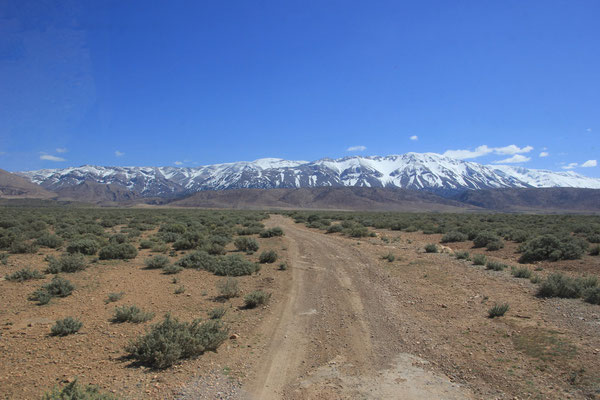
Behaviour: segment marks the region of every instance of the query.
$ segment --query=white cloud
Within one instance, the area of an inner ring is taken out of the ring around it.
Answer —
[[[474,151],[468,150],[448,150],[442,154],[450,158],[461,159],[467,159],[480,157],[489,154],[494,150],[486,145],[478,146]]]
[[[514,156],[502,160],[494,161],[495,164],[512,163],[521,163],[526,162],[531,160],[531,158],[519,154],[515,154]]]
[[[114,154],[116,155],[114,156],[120,157],[125,155],[126,154],[118,150],[116,150]]]
[[[578,163],[568,163],[570,164],[560,167],[563,169],[564,169],[568,170],[573,169],[578,166]]]
[[[527,153],[533,150],[533,146],[527,146],[520,148],[513,144],[503,147],[489,147],[486,145],[482,145],[478,147],[474,150],[448,150],[442,154],[448,157],[459,159],[468,159],[475,158],[487,155],[492,153],[500,155],[513,155],[518,154]],[[515,161],[518,162],[524,162],[522,161]]]
[[[418,139],[418,136],[416,135],[414,135],[410,137],[410,140],[415,141],[419,140]]]
[[[362,151],[366,150],[366,146],[360,145],[356,146],[352,146],[348,148],[347,147],[347,151],[352,152],[358,151]]]
[[[545,151],[541,151],[543,152],[540,152],[539,157],[548,157],[549,155],[549,153]]]
[[[39,156],[41,160],[45,160],[57,162],[62,162],[67,161],[63,158],[51,155],[45,154],[43,154]]]
[[[180,166],[178,165],[182,165],[184,163],[180,161],[175,161],[174,164]]]
[[[513,144],[513,145],[506,146],[504,147],[494,148],[494,153],[502,155],[511,155],[518,154],[527,153],[533,150],[533,146],[526,146],[522,148],[520,148],[517,146]]]
[[[68,151],[67,148],[56,148],[56,152],[59,153],[66,153]]]
[[[588,160],[582,164],[581,167],[596,167],[597,165],[597,160]]]

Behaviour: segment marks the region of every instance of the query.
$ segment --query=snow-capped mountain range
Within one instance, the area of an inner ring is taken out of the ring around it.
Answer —
[[[408,153],[400,155],[361,157],[357,156],[336,159],[323,159],[311,162],[268,158],[247,162],[240,162],[193,167],[105,167],[86,165],[79,167],[20,172],[16,173],[49,190],[57,190],[89,182],[122,186],[144,197],[171,197],[188,194],[204,190],[214,190],[248,188],[292,188],[334,186],[391,187],[428,190],[438,192],[476,189],[546,187],[568,187],[600,189],[600,179],[586,177],[571,171],[559,172],[501,165],[486,165],[454,159],[434,153]]]

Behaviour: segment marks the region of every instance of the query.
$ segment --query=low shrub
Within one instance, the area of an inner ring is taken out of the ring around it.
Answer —
[[[149,240],[141,240],[139,244],[139,249],[150,249],[157,243]]]
[[[112,244],[122,244],[127,242],[127,236],[121,233],[117,233],[119,234],[112,235],[109,239],[109,243]]]
[[[355,238],[365,237],[369,235],[368,227],[358,226],[357,227],[353,227],[349,229],[348,234],[348,236]]]
[[[260,265],[249,261],[237,254],[235,255],[229,255],[219,258],[217,263],[214,265],[213,269],[208,270],[219,276],[235,276],[250,275],[260,270]]]
[[[244,297],[245,307],[248,308],[254,308],[260,305],[266,304],[272,295],[261,290],[251,292]]]
[[[170,264],[162,268],[164,274],[167,275],[171,275],[179,273],[183,270],[183,267],[176,265]]]
[[[437,245],[433,244],[427,244],[425,247],[425,252],[428,253],[438,253],[438,249]]]
[[[54,297],[65,297],[70,295],[74,291],[74,286],[67,280],[59,276],[55,276],[50,282],[44,285],[29,296],[29,300],[37,301],[41,305],[46,304]]]
[[[185,291],[185,287],[182,285],[180,286],[176,289],[175,288],[174,294],[183,294]]]
[[[167,256],[160,254],[149,258],[145,259],[145,264],[147,269],[159,269],[164,268],[170,265],[170,258]]]
[[[511,273],[514,277],[519,278],[523,278],[528,279],[532,276],[532,272],[529,268],[525,267],[512,267],[511,269]]]
[[[106,300],[105,301],[106,304],[113,302],[115,302],[119,300],[124,296],[124,292],[120,292],[116,293],[109,293]]]
[[[462,242],[467,240],[468,236],[465,234],[461,232],[456,231],[452,231],[447,233],[441,238],[441,243]]]
[[[40,247],[31,242],[23,241],[16,241],[11,244],[10,248],[10,252],[14,254],[34,254],[38,252],[39,248]]]
[[[150,312],[146,312],[134,305],[129,306],[124,306],[115,308],[114,316],[113,317],[112,322],[119,323],[129,322],[134,323],[140,323],[145,322],[150,320],[154,317],[154,313]]]
[[[522,254],[518,261],[522,263],[529,263],[544,260],[556,261],[561,260],[578,259],[584,254],[588,246],[587,242],[579,238],[568,236],[558,237],[550,234],[539,236],[521,245],[518,249]]]
[[[220,319],[226,314],[226,310],[224,307],[220,306],[213,309],[208,312],[208,315],[210,319]]]
[[[136,258],[137,254],[137,249],[132,245],[128,243],[123,243],[121,244],[111,244],[101,249],[99,253],[99,258],[102,260],[121,259],[123,260]]]
[[[41,279],[45,276],[37,270],[33,270],[28,268],[24,268],[11,274],[5,275],[5,279],[8,281],[20,282],[37,279]]]
[[[487,243],[486,248],[489,251],[496,251],[501,249],[504,247],[504,243],[502,240],[498,239],[498,240],[491,241]]]
[[[341,224],[331,224],[327,229],[326,233],[330,233],[328,234],[334,233],[338,233],[343,231],[343,228]]]
[[[481,254],[475,254],[473,257],[473,264],[476,265],[486,265],[487,259],[485,255]]]
[[[268,238],[280,236],[283,236],[284,232],[283,231],[280,227],[275,227],[270,229],[261,231],[258,235],[262,238]]]
[[[578,278],[572,278],[559,273],[555,273],[550,275],[543,281],[538,289],[537,296],[542,297],[578,298],[588,289],[596,287],[598,282],[596,277]]]
[[[257,241],[255,239],[247,237],[240,237],[235,239],[234,244],[236,248],[240,251],[243,251],[249,253],[253,253],[259,249],[259,245]]]
[[[35,240],[36,245],[54,249],[60,247],[63,243],[63,239],[60,237],[56,235],[48,233],[46,233]]]
[[[469,252],[465,251],[458,251],[456,253],[455,251],[455,256],[458,260],[459,259],[469,260],[470,258]]]
[[[381,257],[383,258],[381,259],[387,260],[389,262],[393,262],[395,260],[395,256],[390,252],[386,255]]]
[[[57,320],[55,324],[51,328],[51,335],[56,336],[65,336],[76,333],[80,330],[83,325],[83,323],[77,319],[71,317],[67,317],[61,320]]]
[[[507,312],[509,308],[509,304],[507,303],[503,303],[505,304],[496,304],[488,310],[488,317],[490,318],[494,318],[504,316],[506,312]]]
[[[218,259],[214,256],[209,255],[206,251],[200,250],[188,254],[178,260],[176,264],[184,268],[189,268],[207,270],[211,271],[214,267],[214,265],[218,263]]]
[[[0,263],[3,265],[7,265],[8,261],[9,254],[7,253],[0,253]]]
[[[74,253],[70,254],[69,253],[61,255],[59,259],[54,257],[49,258],[49,264],[46,270],[47,273],[56,274],[63,272],[68,273],[72,273],[84,270],[89,266],[85,257],[85,256],[80,253]]]
[[[593,304],[600,305],[600,287],[595,286],[597,287],[590,287],[584,290],[583,295],[584,300],[589,303]]]
[[[262,263],[273,263],[277,260],[278,256],[276,252],[272,250],[268,250],[270,251],[264,251],[260,254],[259,258],[259,262]]]
[[[69,244],[65,250],[69,253],[80,253],[86,255],[92,255],[96,254],[99,248],[98,244],[95,240],[89,239],[79,239]]]
[[[284,271],[288,269],[288,267],[287,263],[282,263],[280,264],[278,269],[282,271]]]
[[[229,336],[221,320],[212,320],[202,323],[198,320],[191,322],[180,322],[168,314],[163,321],[152,326],[146,334],[131,342],[126,348],[128,355],[139,362],[153,368],[160,369],[168,368],[179,360],[198,356],[207,351],[215,351]]]
[[[60,389],[60,387],[54,387],[51,392],[47,392],[43,395],[42,400],[118,400],[118,398],[110,394],[100,392],[98,386],[90,385],[83,386],[78,383],[77,378]]]
[[[508,267],[507,265],[499,262],[490,260],[485,264],[487,270],[501,271]]]
[[[597,256],[600,255],[600,245],[595,245],[597,246],[593,246],[590,250],[589,255],[593,256]]]
[[[477,234],[473,240],[473,247],[478,248],[487,247],[490,242],[499,241],[500,239],[495,233],[487,231],[485,231]]]
[[[220,297],[227,299],[233,298],[239,296],[239,285],[237,279],[233,278],[225,278],[218,281],[216,285],[219,292]]]

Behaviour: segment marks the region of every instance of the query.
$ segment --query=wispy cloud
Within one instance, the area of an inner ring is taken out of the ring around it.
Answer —
[[[59,153],[66,153],[68,151],[67,148],[56,148],[56,152]]]
[[[545,151],[543,151],[539,153],[539,157],[548,157],[549,155],[549,153]]]
[[[362,145],[357,145],[359,146],[352,146],[348,148],[347,149],[346,151],[350,152],[365,151],[367,147]]]
[[[116,150],[114,154],[116,155],[114,156],[120,157],[125,155],[125,153],[118,150]]]
[[[588,160],[582,164],[581,167],[589,168],[590,167],[596,167],[597,165],[597,160]]]
[[[531,159],[530,157],[524,156],[520,154],[515,154],[514,156],[502,160],[494,161],[493,163],[497,164],[514,163],[521,163],[530,161]]]
[[[569,170],[573,169],[578,166],[578,163],[570,163],[561,167],[562,169]]]
[[[410,137],[410,140],[414,141],[418,141],[418,136],[416,135],[414,135]]]
[[[184,164],[183,163],[182,161],[175,161],[174,164],[179,166],[180,165]]]
[[[587,128],[586,131],[588,132],[592,132],[592,128]]]
[[[527,153],[533,150],[533,146],[526,146],[521,148],[513,144],[502,147],[491,147],[484,145],[479,146],[473,150],[466,149],[452,150],[448,150],[443,153],[444,156],[459,159],[469,159],[476,158],[490,154],[507,155],[511,155]],[[523,162],[522,160],[517,162]]]
[[[41,156],[40,154],[40,159],[43,160],[51,161],[56,162],[62,162],[66,161],[64,158],[46,154],[42,154]]]

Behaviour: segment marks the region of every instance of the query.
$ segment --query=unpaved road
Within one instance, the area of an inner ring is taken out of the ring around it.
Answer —
[[[370,272],[376,270],[379,260],[362,252],[360,246],[350,246],[350,239],[315,233],[285,217],[275,215],[267,222],[271,226],[281,226],[285,232],[292,275],[292,281],[285,301],[279,302],[270,319],[263,324],[262,335],[270,341],[259,363],[256,375],[246,389],[250,399],[461,399],[474,397],[468,389],[455,383],[417,356],[403,352],[403,326],[397,310],[401,309],[398,296],[390,293],[383,282]]]

